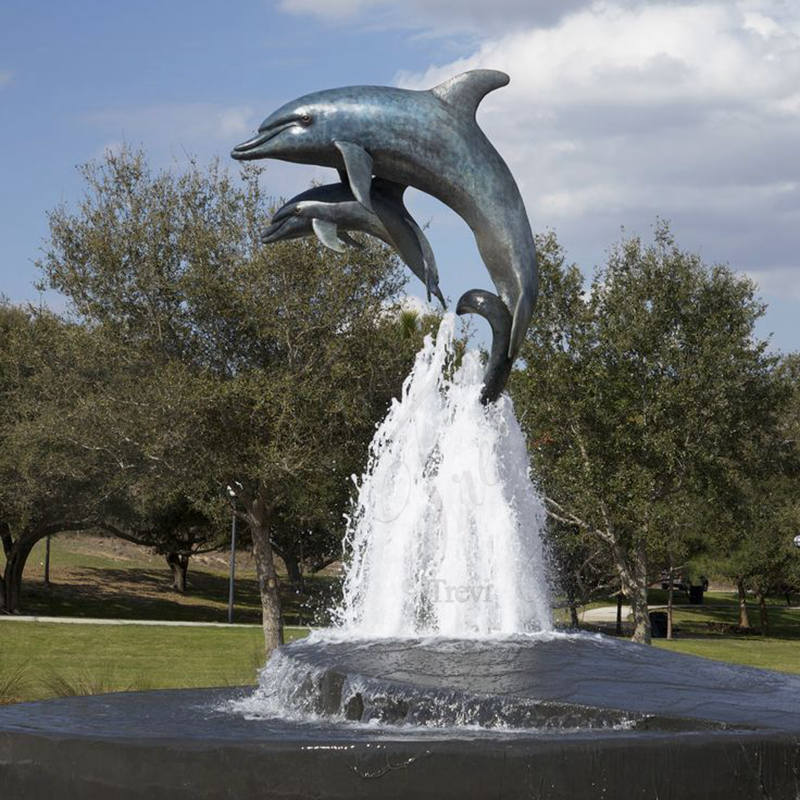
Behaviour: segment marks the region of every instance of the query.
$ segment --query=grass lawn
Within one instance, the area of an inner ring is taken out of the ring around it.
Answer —
[[[766,637],[732,637],[715,636],[706,638],[663,640],[654,640],[653,644],[664,649],[700,656],[721,661],[791,673],[800,674],[800,641],[788,639],[777,639]]]
[[[170,588],[171,575],[163,557],[145,548],[112,538],[82,534],[61,534],[51,539],[50,587],[43,584],[45,541],[38,542],[28,560],[23,579],[21,613],[43,616],[60,616],[213,622],[226,622],[227,616],[228,582],[228,555],[223,552],[210,553],[191,559],[189,568],[186,594],[179,593]],[[336,577],[322,574],[307,578],[305,593],[299,593],[284,579],[281,585],[285,623],[295,625],[325,622],[321,611],[331,605],[329,600],[336,588]],[[259,624],[262,617],[255,568],[250,553],[240,551],[237,555],[234,622]],[[0,570],[5,562],[0,550]]]
[[[257,624],[251,628],[143,626],[124,626],[17,622],[0,618],[0,703],[68,695],[128,690],[253,684],[264,659],[256,575],[250,555],[241,551],[237,556],[235,622]],[[51,543],[51,586],[43,584],[44,541],[38,544],[28,563],[24,577],[21,613],[38,615],[210,622],[225,622],[227,607],[227,553],[212,553],[191,560],[186,594],[170,589],[170,573],[163,558],[144,548],[106,537],[67,534],[54,537]],[[690,606],[684,593],[675,592],[675,640],[654,640],[655,646],[724,661],[800,674],[800,608],[788,608],[780,597],[769,601],[770,637],[734,633],[738,601],[733,593],[707,592],[704,606]],[[305,592],[299,595],[284,579],[281,590],[286,625],[325,622],[318,610],[329,607],[337,582],[334,574],[308,578]],[[651,605],[666,603],[666,593],[657,588],[649,592]],[[751,625],[760,625],[757,604],[749,603]],[[306,629],[287,628],[288,640],[304,634]],[[567,609],[556,610],[556,620],[568,623]],[[600,599],[589,605],[615,605],[615,598]]]
[[[17,622],[0,618],[0,703],[4,703],[68,695],[163,688],[180,688],[255,684],[257,671],[264,663],[263,635],[260,627],[244,628],[137,626]],[[287,628],[287,641],[306,635],[305,629]]]

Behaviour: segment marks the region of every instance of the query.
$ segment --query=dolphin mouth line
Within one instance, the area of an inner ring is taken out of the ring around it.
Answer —
[[[273,219],[270,225],[262,231],[260,238],[261,242],[265,244],[271,243],[280,239],[280,231],[284,228],[291,217],[283,217],[279,220]]]
[[[234,147],[231,154],[234,159],[244,159],[256,157],[255,151],[261,146],[285,130],[296,125],[297,121],[292,121],[281,125],[273,129],[258,134],[254,137]]]
[[[296,216],[295,210],[296,204],[287,204],[276,212],[271,219],[271,225],[275,225],[277,223],[282,223],[291,217]]]

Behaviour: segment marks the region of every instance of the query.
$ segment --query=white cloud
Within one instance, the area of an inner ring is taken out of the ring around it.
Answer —
[[[602,248],[617,237],[620,225],[645,234],[657,214],[672,220],[681,245],[702,248],[708,261],[726,261],[760,275],[765,292],[792,291],[799,271],[796,232],[800,226],[800,162],[797,156],[800,128],[800,13],[785,3],[749,0],[737,2],[621,4],[595,2],[547,27],[529,26],[483,40],[472,55],[418,74],[399,74],[398,83],[411,88],[427,88],[460,71],[481,67],[506,70],[513,78],[509,87],[489,95],[479,109],[479,121],[517,176],[535,229],[555,227],[571,256],[588,266],[603,260]]]
[[[610,4],[604,0],[457,0],[405,0],[401,4],[395,0],[280,0],[277,8],[288,13],[313,16],[328,22],[350,22],[389,27],[422,30],[443,36],[456,32],[468,32],[484,36],[490,32],[511,31],[538,26],[554,25],[568,15],[588,9],[602,10]],[[639,8],[649,5],[689,5],[702,4],[705,0],[616,0],[615,6],[626,8]],[[761,19],[759,0],[753,0],[750,15],[752,27],[761,30],[768,24],[768,18]]]
[[[795,267],[778,267],[768,270],[747,270],[746,274],[757,284],[761,292],[776,297],[780,296],[785,299],[800,300],[800,271]]]
[[[591,0],[496,0],[492,3],[485,0],[459,0],[458,4],[450,0],[406,0],[402,4],[392,0],[281,0],[279,8],[287,13],[311,15],[326,21],[350,21],[376,23],[388,27],[429,30],[444,35],[456,31],[479,32],[509,30],[521,24],[552,24],[566,14],[591,4]]]

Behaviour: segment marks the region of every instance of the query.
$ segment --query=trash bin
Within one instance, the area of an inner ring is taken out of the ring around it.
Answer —
[[[703,603],[704,587],[701,585],[693,585],[689,587],[689,603],[696,605],[702,605]]]
[[[650,612],[649,615],[651,627],[651,638],[666,638],[667,632],[668,617],[667,612],[658,611],[654,612]]]

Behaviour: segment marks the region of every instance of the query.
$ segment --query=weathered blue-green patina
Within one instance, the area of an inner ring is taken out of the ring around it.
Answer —
[[[269,158],[338,168],[343,182],[348,183],[356,200],[372,213],[382,214],[372,201],[373,176],[420,189],[438,198],[459,214],[473,230],[480,253],[501,298],[513,316],[506,355],[513,363],[529,325],[537,293],[537,264],[532,233],[522,198],[509,168],[477,124],[475,116],[478,105],[486,94],[509,83],[507,74],[492,70],[476,70],[460,74],[429,90],[419,91],[377,86],[353,86],[311,93],[284,105],[265,119],[256,136],[234,148],[232,157],[242,160]]]
[[[438,273],[432,248],[419,226],[405,207],[402,197],[407,187],[377,178],[372,181],[370,200],[375,211],[371,211],[357,201],[347,184],[338,183],[314,187],[290,199],[274,215],[270,225],[262,234],[262,242],[267,243],[315,235],[326,246],[340,252],[345,249],[345,244],[360,246],[345,233],[351,231],[363,232],[380,239],[396,250],[403,260],[426,287],[428,298],[433,294],[446,307],[438,282]]]

